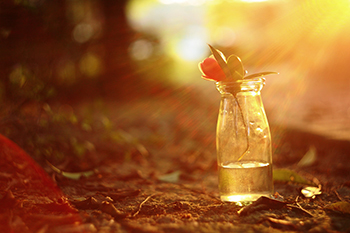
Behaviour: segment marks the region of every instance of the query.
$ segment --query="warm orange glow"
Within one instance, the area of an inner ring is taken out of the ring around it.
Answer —
[[[253,73],[261,71],[277,71],[281,75],[269,78],[263,94],[264,101],[270,114],[271,121],[278,123],[291,116],[290,112],[297,112],[293,107],[302,102],[309,89],[323,82],[329,84],[339,83],[339,88],[345,88],[344,84],[349,76],[350,72],[344,61],[350,59],[348,45],[350,41],[350,0],[307,0],[303,1],[283,0],[279,1],[271,0],[261,2],[249,0],[211,1],[159,0],[158,2],[151,0],[139,1],[133,0],[128,7],[128,17],[134,29],[146,34],[150,34],[158,38],[160,42],[158,47],[171,62],[165,71],[167,78],[177,84],[186,85],[195,83],[203,86],[197,66],[199,62],[209,55],[208,43],[221,49],[225,54],[237,54],[246,65],[246,69]],[[188,3],[197,2],[196,7]]]
[[[243,2],[251,3],[258,2],[265,2],[269,0],[240,0]]]

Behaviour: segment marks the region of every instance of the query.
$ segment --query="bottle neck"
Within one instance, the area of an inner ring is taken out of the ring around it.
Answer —
[[[218,91],[222,94],[228,94],[237,95],[238,93],[245,92],[253,92],[256,94],[260,94],[260,92],[265,84],[265,78],[254,78],[256,79],[239,80],[235,82],[226,82],[222,81],[216,83],[216,87]]]

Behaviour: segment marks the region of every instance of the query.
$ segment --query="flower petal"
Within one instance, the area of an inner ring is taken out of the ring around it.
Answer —
[[[226,78],[225,74],[221,68],[218,63],[214,58],[210,57],[205,59],[204,60],[204,61],[200,63],[199,64],[199,68],[203,75],[202,74],[202,78],[215,81],[221,81],[225,79]]]
[[[226,59],[223,53],[215,48],[208,44],[211,51],[215,59],[223,71],[225,75],[226,78],[231,79],[232,79],[230,70],[229,69],[227,65]]]

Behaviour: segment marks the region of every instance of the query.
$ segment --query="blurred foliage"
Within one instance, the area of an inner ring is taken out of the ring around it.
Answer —
[[[2,109],[1,113],[2,117],[0,123],[1,133],[13,140],[23,148],[39,162],[42,164],[47,160],[54,164],[59,164],[65,162],[70,162],[69,168],[80,170],[97,164],[107,157],[112,155],[117,161],[124,158],[126,152],[134,145],[124,138],[120,130],[115,128],[111,122],[103,112],[103,107],[100,107],[100,111],[96,111],[96,106],[87,107],[84,111],[95,112],[95,114],[88,114],[83,117],[78,116],[69,105],[63,105],[56,109],[52,109],[49,104],[37,105],[39,104],[28,104],[25,106]]]
[[[115,128],[104,112],[103,101],[97,101],[100,97],[109,93],[119,98],[127,91],[124,86],[118,85],[121,79],[124,84],[132,83],[135,77],[130,75],[130,62],[127,55],[129,41],[132,34],[127,25],[123,9],[126,1],[84,1],[80,0],[74,1],[48,0],[35,1],[21,0],[2,0],[0,6],[0,133],[14,141],[38,161],[43,164],[46,159],[54,164],[61,163],[71,163],[71,169],[83,169],[93,164],[99,163],[106,156],[114,156],[122,158],[135,144],[124,137],[120,130]],[[77,114],[72,106],[81,100],[87,100],[91,102],[81,114]]]
[[[18,64],[11,72],[9,76],[9,84],[8,89],[11,96],[12,100],[16,101],[17,100],[34,100],[38,101],[47,99],[55,95],[55,90],[54,86],[46,83],[41,79],[36,76],[27,68]]]
[[[110,91],[111,86],[116,89],[121,87],[115,84],[127,76],[129,81],[131,72],[131,61],[128,55],[128,49],[133,33],[126,22],[124,7],[127,1],[115,1],[109,0],[96,2],[91,0],[85,1],[79,0],[75,1],[45,0],[37,1],[15,0],[5,0],[0,2],[0,83],[2,98],[12,101],[18,101],[35,100],[46,101],[54,98],[70,96],[83,98],[88,93],[96,96],[105,94]]]

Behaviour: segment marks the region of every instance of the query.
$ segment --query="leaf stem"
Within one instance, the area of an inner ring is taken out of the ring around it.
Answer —
[[[237,162],[239,162],[248,152],[250,148],[249,137],[248,132],[248,128],[246,122],[245,122],[242,109],[236,96],[236,93],[233,94],[233,95],[239,109],[241,117],[242,117],[242,120],[245,130],[247,145],[246,149],[242,155],[238,158]]]

